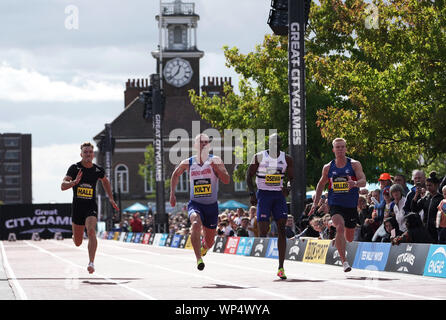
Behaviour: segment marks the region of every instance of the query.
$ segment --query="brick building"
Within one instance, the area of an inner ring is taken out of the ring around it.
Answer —
[[[5,204],[28,204],[32,203],[32,179],[31,140],[31,134],[9,133],[0,134],[0,201]]]
[[[210,95],[221,95],[223,91],[223,85],[226,81],[231,85],[231,78],[211,77],[204,77],[200,87],[200,58],[204,57],[204,52],[197,49],[196,40],[197,21],[199,17],[195,12],[194,3],[184,3],[179,0],[162,4],[162,19],[156,15],[156,20],[161,23],[161,33],[165,44],[161,53],[157,50],[152,52],[158,71],[162,68],[164,94],[166,98],[163,122],[164,168],[165,179],[169,179],[174,169],[178,164],[180,160],[172,161],[169,156],[173,152],[171,148],[181,146],[180,150],[185,158],[193,155],[192,146],[198,124],[201,132],[207,129],[211,129],[210,124],[200,118],[190,101],[188,90],[193,89],[197,93],[206,92]],[[143,119],[144,106],[139,99],[139,93],[148,89],[149,79],[127,79],[124,95],[124,109],[110,124],[111,130],[115,143],[112,158],[111,179],[116,197],[121,199],[123,209],[136,202],[146,203],[154,201],[154,187],[138,174],[140,164],[144,164],[144,154],[146,146],[153,144],[153,135],[152,122]],[[231,178],[231,183],[227,185],[220,183],[219,190],[219,197],[221,201],[232,199],[247,203],[248,199],[245,183],[235,183]],[[186,172],[181,178],[177,188],[177,200],[180,204],[189,200],[189,181]],[[93,138],[98,145],[105,133],[105,128]],[[99,164],[104,166],[104,155],[99,152],[96,157]],[[179,143],[175,134],[179,132],[188,137]],[[228,170],[231,175],[235,165],[227,165]],[[98,194],[103,197],[104,193],[99,183]],[[165,193],[165,200],[169,201],[169,192]],[[218,146],[213,151],[223,151]]]

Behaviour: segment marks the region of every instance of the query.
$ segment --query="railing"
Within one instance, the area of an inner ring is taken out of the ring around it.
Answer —
[[[194,10],[195,4],[193,3],[164,3],[161,5],[162,15],[193,15],[195,11]]]

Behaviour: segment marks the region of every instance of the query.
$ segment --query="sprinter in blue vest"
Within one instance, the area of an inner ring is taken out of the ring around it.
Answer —
[[[319,202],[322,193],[327,183],[329,184],[328,189],[328,204],[330,208],[330,214],[332,217],[332,223],[336,230],[335,245],[338,251],[343,264],[344,272],[350,272],[351,268],[345,257],[346,240],[350,242],[353,241],[355,229],[358,218],[357,208],[359,195],[359,188],[366,186],[366,178],[360,162],[346,157],[347,148],[346,147],[346,141],[342,138],[335,138],[332,143],[335,159],[323,166],[322,175],[317,185],[315,197],[309,216],[313,214]]]

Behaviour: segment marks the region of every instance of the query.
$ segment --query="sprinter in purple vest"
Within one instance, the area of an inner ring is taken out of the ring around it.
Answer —
[[[356,224],[358,217],[357,207],[360,187],[365,187],[366,183],[366,178],[360,162],[350,158],[346,157],[347,148],[346,147],[346,141],[342,138],[335,138],[332,143],[335,159],[323,166],[322,175],[317,185],[316,190],[315,198],[311,209],[309,215],[313,214],[319,202],[322,193],[327,183],[329,184],[328,189],[328,204],[330,208],[330,214],[332,217],[332,223],[336,230],[335,245],[338,251],[343,264],[344,272],[350,272],[351,268],[345,257],[346,240],[350,242],[353,241]]]

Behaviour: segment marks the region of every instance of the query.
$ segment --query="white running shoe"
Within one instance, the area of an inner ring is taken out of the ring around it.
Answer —
[[[344,260],[343,265],[344,272],[350,272],[351,270],[351,268],[348,262],[346,260],[345,262]]]
[[[90,262],[88,265],[87,269],[90,274],[92,274],[95,270],[93,262]]]

